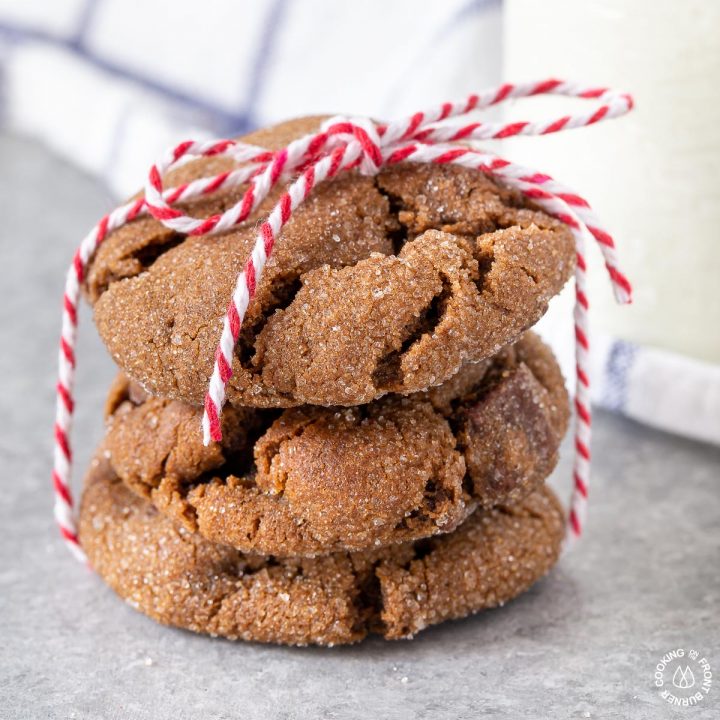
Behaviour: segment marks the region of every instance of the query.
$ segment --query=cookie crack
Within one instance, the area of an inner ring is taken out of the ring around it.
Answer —
[[[486,236],[479,236],[474,243],[472,248],[473,256],[477,262],[478,266],[478,277],[474,281],[480,295],[485,296],[488,294],[486,284],[488,278],[492,271],[495,260],[495,255],[494,242],[487,242],[487,244],[480,245],[479,241]],[[492,235],[492,232],[485,235]]]
[[[166,350],[162,347],[158,347],[153,337],[148,337],[147,342],[152,348],[152,352],[161,366],[164,366],[165,354]],[[179,389],[179,384],[177,370],[171,362],[167,367],[169,374],[169,378],[172,382],[173,388],[171,392],[178,393]],[[119,358],[115,357],[116,360],[119,364]]]
[[[392,246],[394,255],[398,255],[406,243],[411,239],[408,226],[401,219],[401,214],[406,208],[401,197],[382,187],[377,177],[373,180],[376,191],[388,201],[388,212],[393,223],[389,228],[386,235],[390,241]]]
[[[516,222],[502,222],[498,220],[494,229],[475,238],[472,249],[473,255],[478,264],[478,277],[474,282],[484,300],[501,309],[505,309],[494,300],[492,291],[487,288],[487,280],[492,272],[496,259],[494,234],[511,229],[516,229],[521,232],[536,225],[532,222],[529,227],[521,225]],[[537,286],[540,282],[540,278],[537,272],[524,264],[518,263],[516,267],[522,272]]]
[[[172,233],[156,242],[152,242],[128,254],[127,258],[138,262],[141,268],[137,274],[147,271],[160,257],[183,242],[187,236],[181,233]]]
[[[262,358],[258,357],[256,345],[256,340],[260,335],[270,319],[275,313],[287,309],[294,301],[302,286],[301,274],[297,273],[292,273],[274,279],[272,293],[270,300],[261,310],[261,314],[254,322],[243,328],[235,348],[235,354],[239,361],[242,368],[256,374],[261,374],[263,366]]]
[[[373,563],[367,572],[363,573],[354,572],[356,580],[355,593],[351,600],[356,617],[352,630],[357,633],[368,632],[383,633],[384,625],[382,621],[382,615],[384,608],[381,580],[377,573],[377,569],[381,563],[380,559]]]
[[[95,280],[90,291],[95,301],[106,292],[114,283],[136,277],[148,271],[161,256],[181,244],[187,236],[180,233],[172,233],[155,241],[151,240],[144,245],[121,255],[111,262],[102,274],[102,280]]]
[[[448,303],[452,295],[452,283],[444,273],[440,273],[441,281],[441,289],[431,300],[415,321],[407,330],[399,349],[393,350],[380,357],[377,361],[371,377],[374,387],[378,390],[387,391],[402,384],[404,377],[402,369],[402,362],[405,355],[425,336],[433,334],[444,318]]]
[[[276,490],[273,494],[273,497],[282,498],[286,486],[288,474],[287,471],[273,470],[273,460],[280,454],[280,449],[283,444],[302,437],[306,429],[316,421],[312,418],[308,418],[306,422],[295,427],[283,437],[267,444],[264,450],[262,461],[262,467],[258,467],[258,473],[262,473],[266,477],[270,477]]]

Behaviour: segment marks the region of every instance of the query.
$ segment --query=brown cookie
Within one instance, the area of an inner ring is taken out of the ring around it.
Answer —
[[[563,535],[563,515],[557,499],[547,487],[535,492],[514,507],[475,512],[456,532],[433,539],[362,553],[342,553],[311,559],[285,559],[246,555],[229,547],[214,544],[174,524],[151,505],[130,492],[114,474],[107,460],[96,459],[90,468],[80,510],[80,540],[92,566],[112,589],[137,609],[164,624],[236,639],[299,645],[312,644],[329,645],[357,642],[373,631],[391,639],[410,637],[425,627],[505,603],[527,589],[553,566],[557,559]]]
[[[352,174],[318,187],[285,227],[244,321],[227,396],[231,404],[260,407],[291,407],[302,403],[348,406],[369,402],[390,392],[408,394],[436,386],[456,373],[464,361],[480,361],[512,342],[537,321],[572,273],[575,256],[573,240],[566,226],[533,207],[516,191],[503,187],[480,172],[456,167],[400,164],[373,178]],[[85,284],[100,334],[122,371],[152,394],[201,404],[212,368],[223,317],[237,277],[255,240],[257,220],[269,211],[279,195],[276,191],[246,224],[221,236],[186,238],[149,219],[137,220],[111,234],[96,253]],[[317,117],[292,121],[245,137],[247,141],[275,149],[319,126]],[[230,160],[215,158],[188,164],[168,175],[169,186],[230,168]],[[224,210],[241,197],[237,188],[187,205],[186,210],[197,217]]]
[[[106,453],[119,477],[136,493],[149,499],[163,512],[211,541],[234,546],[242,551],[283,556],[310,556],[345,550],[365,550],[451,531],[477,507],[516,502],[540,486],[556,464],[558,447],[566,429],[569,411],[563,378],[550,350],[531,332],[514,345],[485,362],[466,366],[444,386],[407,398],[391,395],[364,406],[340,409],[307,406],[279,411],[232,407],[224,415],[224,442],[203,447],[200,429],[201,409],[180,402],[149,397],[137,386],[120,377],[109,395]]]

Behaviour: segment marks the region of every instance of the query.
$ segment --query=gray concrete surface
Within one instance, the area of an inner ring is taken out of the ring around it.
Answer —
[[[594,483],[589,531],[583,543],[527,595],[501,609],[427,631],[412,642],[387,643],[376,639],[347,649],[289,649],[221,641],[161,627],[133,611],[65,551],[52,524],[49,480],[54,374],[63,273],[76,243],[111,202],[99,185],[28,141],[0,137],[1,323],[0,392],[3,541],[0,545],[0,718],[320,718],[468,718],[488,715],[497,718],[720,718],[720,680],[698,707],[673,709],[659,697],[653,684],[654,667],[664,653],[679,646],[701,650],[720,675],[720,566],[720,450],[655,432],[617,417],[599,414],[596,431]],[[85,313],[82,317],[76,445],[79,472],[101,434],[101,403],[113,369]],[[567,454],[557,478],[567,476]]]

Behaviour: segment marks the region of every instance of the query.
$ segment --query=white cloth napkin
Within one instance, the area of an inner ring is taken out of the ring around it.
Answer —
[[[390,118],[405,115],[430,105],[463,96],[500,81],[501,6],[499,0],[446,0],[441,3],[418,0],[365,0],[361,3],[341,3],[328,0],[172,0],[0,0],[0,60],[3,70],[3,117],[12,128],[39,138],[73,162],[102,177],[119,196],[131,195],[142,182],[149,164],[171,144],[189,137],[232,136],[292,115],[342,113]]]
[[[591,350],[591,395],[594,406],[622,414],[656,428],[695,439],[720,445],[720,366],[670,352],[617,339],[593,329],[591,316],[590,342]],[[572,288],[568,288],[552,302],[549,312],[536,327],[541,336],[553,346],[571,391],[574,374],[574,331],[571,306]]]

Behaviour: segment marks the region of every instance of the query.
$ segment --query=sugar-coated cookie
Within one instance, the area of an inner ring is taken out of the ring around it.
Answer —
[[[247,555],[228,547],[211,543],[160,514],[151,504],[132,493],[117,477],[101,454],[91,465],[80,510],[80,539],[91,565],[111,588],[138,610],[165,624],[235,639],[298,645],[313,644],[328,645],[357,642],[371,632],[390,638],[410,637],[428,626],[502,604],[526,590],[553,566],[559,555],[563,534],[563,513],[552,491],[543,487],[515,506],[477,512],[451,534],[363,553],[341,553],[310,559],[285,559]]]
[[[290,407],[302,404],[353,406],[393,393],[408,394],[434,387],[453,376],[465,361],[481,361],[515,340],[539,319],[574,270],[574,241],[567,227],[531,205],[520,193],[502,186],[480,172],[453,166],[407,164],[387,168],[374,178],[352,173],[317,187],[283,230],[241,328],[227,400],[237,406]],[[242,227],[217,237],[184,237],[150,219],[138,219],[110,234],[95,255],[85,284],[100,334],[122,371],[152,394],[198,404],[203,402],[226,307],[255,238],[258,219],[267,214],[279,195],[279,188]],[[319,118],[305,118],[253,133],[244,140],[273,149],[319,127]],[[227,157],[197,160],[168,174],[168,187],[231,168]],[[238,200],[243,190],[235,188],[190,203],[184,208],[196,217],[220,212]]]
[[[119,477],[136,493],[151,500],[157,509],[214,542],[231,545],[240,550],[283,557],[370,549],[451,531],[479,506],[515,503],[540,486],[556,464],[559,445],[567,426],[569,407],[562,376],[551,351],[533,333],[527,335],[486,362],[467,364],[445,385],[408,397],[391,395],[358,408],[299,407],[280,411],[229,407],[224,416],[224,441],[203,447],[200,429],[201,409],[178,401],[149,397],[136,385],[120,377],[110,391],[105,451]]]

